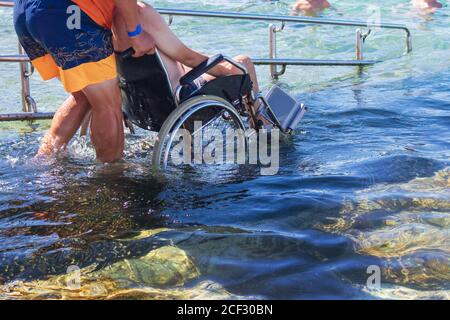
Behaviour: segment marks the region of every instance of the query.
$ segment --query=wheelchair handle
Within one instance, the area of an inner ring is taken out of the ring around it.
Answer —
[[[135,52],[134,48],[131,47],[129,48],[128,49],[124,51],[119,54],[120,55],[122,59],[126,60],[131,58],[135,53]]]

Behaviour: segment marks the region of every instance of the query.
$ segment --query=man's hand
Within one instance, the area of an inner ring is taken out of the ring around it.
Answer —
[[[132,56],[134,57],[138,57],[142,56],[146,54],[154,54],[155,52],[155,41],[153,37],[148,33],[146,31],[142,31],[142,32],[139,36],[129,38],[129,40],[135,52],[136,53]]]
[[[155,42],[152,36],[148,33],[141,29],[139,18],[138,5],[136,0],[114,0],[117,8],[118,12],[123,18],[127,27],[127,32],[134,32],[138,30],[141,31],[138,35],[129,37],[130,42],[135,52],[134,57],[138,57],[142,56],[146,54],[153,54],[155,51]],[[137,29],[138,25],[140,29]]]

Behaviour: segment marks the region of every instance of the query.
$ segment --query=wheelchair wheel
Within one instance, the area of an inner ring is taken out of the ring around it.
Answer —
[[[244,143],[244,151],[247,147],[247,139],[245,135],[246,128],[244,122],[239,113],[229,102],[221,98],[214,96],[199,96],[190,99],[180,105],[167,119],[160,130],[153,154],[153,166],[158,169],[166,170],[169,168],[202,165],[203,161],[204,151],[209,149],[213,150],[212,155],[223,154],[223,150],[228,147],[223,142],[228,143],[232,143],[234,148],[236,142],[234,138],[229,141],[223,139],[229,132],[242,133],[237,135],[242,143]],[[220,152],[220,146],[225,146]],[[216,147],[212,149],[212,144]]]

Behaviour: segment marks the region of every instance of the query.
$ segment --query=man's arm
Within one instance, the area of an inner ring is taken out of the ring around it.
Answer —
[[[114,0],[117,10],[117,14],[121,15],[121,16],[125,22],[127,29],[127,31],[132,33],[138,30],[138,26],[142,26],[139,17],[137,0]],[[155,42],[152,36],[143,29],[141,32],[134,36],[129,37],[129,40],[132,46],[135,51],[134,57],[139,57],[145,54],[153,54],[155,51]]]
[[[185,45],[171,30],[163,18],[151,5],[147,5],[142,14],[141,18],[146,30],[152,35],[159,50],[173,60],[181,63],[189,67],[194,68],[209,58],[209,56],[201,54]],[[240,70],[232,66],[228,63],[222,63],[207,72],[213,76],[218,77],[233,74],[241,74]]]

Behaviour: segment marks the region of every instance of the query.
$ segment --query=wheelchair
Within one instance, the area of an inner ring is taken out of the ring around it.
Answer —
[[[216,55],[205,61],[185,75],[180,80],[178,88],[173,88],[166,68],[158,52],[153,55],[147,55],[137,58],[131,57],[135,51],[131,48],[123,52],[116,52],[120,88],[122,93],[125,124],[133,133],[135,126],[158,133],[152,160],[153,167],[165,170],[173,160],[174,150],[182,139],[190,145],[196,140],[201,140],[202,148],[206,148],[211,141],[205,138],[204,132],[212,130],[223,132],[228,129],[240,130],[244,132],[261,127],[262,124],[254,110],[254,106],[257,100],[264,105],[270,122],[277,127],[281,127],[265,98],[261,96],[255,96],[252,90],[253,84],[245,67],[233,60],[220,54]],[[242,75],[233,75],[220,77],[205,83],[198,83],[199,78],[217,65],[223,61],[227,61],[242,71]],[[197,157],[193,153],[182,155],[183,159],[191,161]],[[247,134],[242,139],[246,149],[249,138]]]

